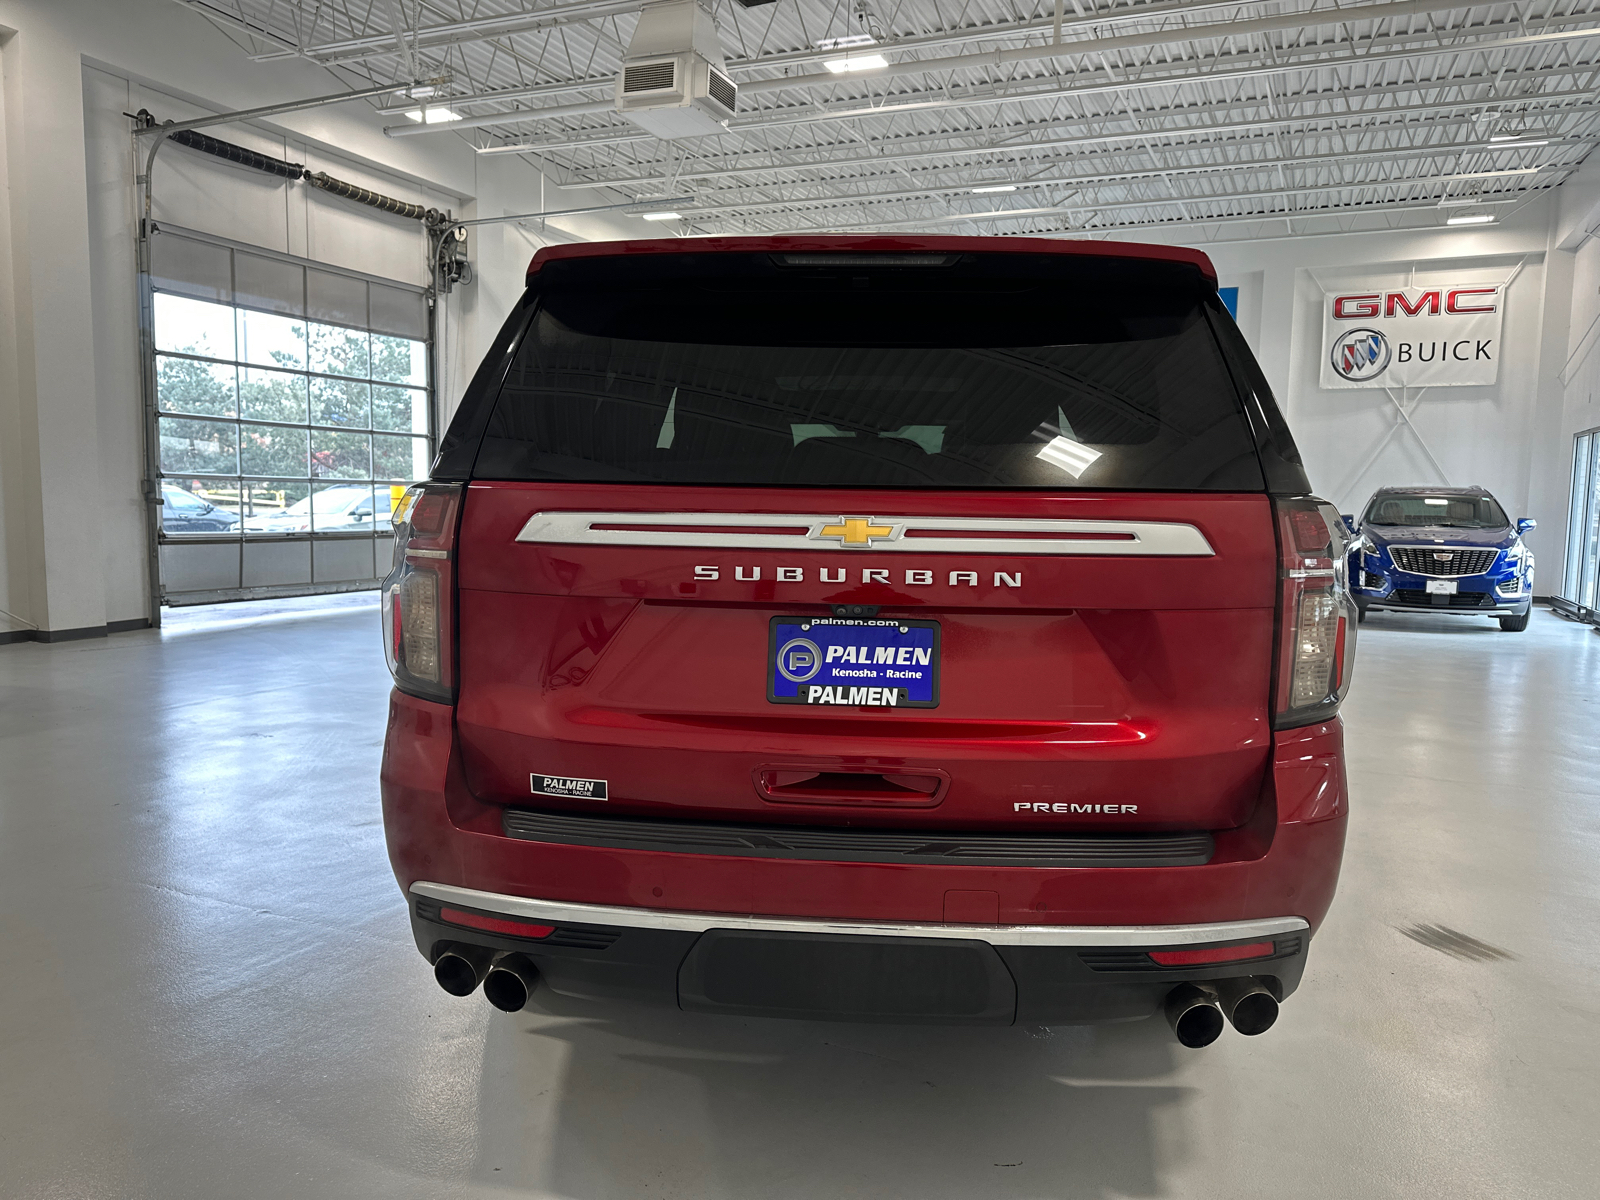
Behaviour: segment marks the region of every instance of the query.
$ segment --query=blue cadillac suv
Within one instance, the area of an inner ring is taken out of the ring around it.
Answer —
[[[1370,610],[1443,612],[1497,617],[1503,631],[1523,631],[1531,614],[1535,561],[1523,538],[1537,524],[1527,517],[1512,523],[1497,500],[1483,488],[1393,487],[1375,492],[1358,522],[1345,516],[1355,535],[1348,564],[1351,587],[1362,621]]]

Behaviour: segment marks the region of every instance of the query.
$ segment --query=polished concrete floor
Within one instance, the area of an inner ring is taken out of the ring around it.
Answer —
[[[903,1029],[739,1020],[541,998],[541,1011],[509,1016],[441,993],[414,949],[382,845],[376,782],[387,684],[370,596],[309,608],[288,604],[176,614],[169,628],[96,642],[0,647],[0,1198],[557,1197],[734,1200],[890,1197],[923,1200],[1082,1197],[1594,1197],[1600,1180],[1600,632],[1538,612],[1527,634],[1502,634],[1486,620],[1376,615],[1364,626],[1348,725],[1355,810],[1341,891],[1300,990],[1269,1035],[1183,1051],[1160,1022],[1089,1029]]]

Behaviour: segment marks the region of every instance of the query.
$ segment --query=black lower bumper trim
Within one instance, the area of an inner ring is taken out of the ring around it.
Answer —
[[[1308,951],[1308,935],[1279,939],[1270,958],[1183,968],[1159,968],[1140,950],[1109,961],[1106,950],[1054,945],[996,945],[973,939],[882,937],[713,929],[702,931],[563,925],[543,941],[490,934],[445,923],[420,900],[412,910],[413,933],[419,949],[431,964],[451,944],[520,953],[533,962],[543,982],[560,995],[581,998],[638,1001],[703,1012],[818,1020],[966,1025],[1085,1024],[1139,1019],[1155,1013],[1176,984],[1248,976],[1271,977],[1285,998],[1299,986]]]

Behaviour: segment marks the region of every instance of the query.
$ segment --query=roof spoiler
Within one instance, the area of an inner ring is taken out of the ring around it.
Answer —
[[[909,237],[881,235],[792,235],[767,237],[717,237],[589,242],[547,246],[537,251],[528,266],[527,281],[531,286],[545,263],[558,260],[643,254],[813,252],[961,254],[972,253],[1022,253],[1116,257],[1184,263],[1196,267],[1213,288],[1217,285],[1217,273],[1207,254],[1191,248],[1128,242],[1017,237],[961,237],[943,236]]]

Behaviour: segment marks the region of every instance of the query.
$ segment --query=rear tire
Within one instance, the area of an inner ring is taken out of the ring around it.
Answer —
[[[1358,624],[1364,623],[1367,618],[1367,608],[1363,605],[1357,605],[1358,613],[1357,618]]]
[[[1498,618],[1501,630],[1507,632],[1520,632],[1527,629],[1531,616],[1531,608],[1519,614],[1507,616],[1502,616]]]

